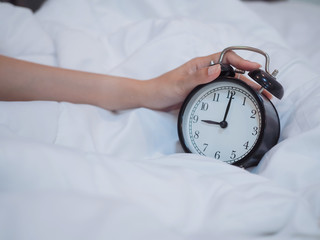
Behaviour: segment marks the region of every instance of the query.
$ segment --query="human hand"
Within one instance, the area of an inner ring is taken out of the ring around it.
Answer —
[[[218,77],[221,71],[220,65],[218,64],[210,66],[211,61],[217,62],[221,53],[217,53],[207,56],[194,58],[179,67],[156,78],[146,81],[147,87],[146,93],[147,95],[144,101],[145,107],[157,110],[167,111],[179,108],[186,97],[196,86],[210,82]],[[231,64],[238,69],[249,71],[259,68],[260,64],[243,59],[238,55],[232,51],[226,53],[223,63]],[[259,89],[258,85],[247,79],[242,75],[240,73],[237,77],[256,89]]]

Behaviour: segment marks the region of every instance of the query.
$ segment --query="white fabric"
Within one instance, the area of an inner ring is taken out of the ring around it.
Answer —
[[[304,57],[310,66],[314,68],[314,70],[319,72],[318,70],[320,63],[320,41],[318,41],[320,34],[320,28],[318,25],[320,18],[319,10],[320,6],[320,1],[300,0],[288,0],[286,1],[273,2],[272,4],[266,4],[265,2],[257,1],[250,1],[246,3],[258,16],[269,24],[272,25],[285,40],[288,45],[302,57]]]
[[[183,153],[179,144],[176,128],[177,112],[165,113],[142,109],[119,112],[110,112],[93,106],[51,102],[0,102],[0,239],[238,239],[320,239],[320,97],[319,70],[311,67],[307,55],[302,56],[306,48],[318,55],[320,50],[309,43],[296,53],[292,42],[288,43],[282,32],[253,11],[254,7],[235,0],[202,0],[198,1],[166,0],[155,1],[147,0],[48,0],[35,16],[28,10],[0,2],[0,54],[61,67],[147,79],[163,73],[195,57],[217,52],[230,45],[247,45],[260,48],[268,52],[271,58],[271,70],[279,68],[278,78],[285,88],[285,96],[281,101],[273,100],[280,114],[282,127],[280,143],[268,152],[258,166],[248,171],[207,158]],[[253,61],[264,61],[259,55],[248,52],[239,52],[240,55]],[[289,3],[280,5],[284,8],[294,6]],[[319,14],[320,8],[315,5],[314,10]],[[311,13],[301,11],[306,16]],[[271,8],[277,5],[264,5]]]

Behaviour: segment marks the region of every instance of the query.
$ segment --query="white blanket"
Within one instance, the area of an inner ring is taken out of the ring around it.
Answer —
[[[110,112],[94,106],[41,101],[27,102],[0,102],[0,239],[203,239],[320,239],[320,71],[310,65],[305,49],[314,49],[312,44],[297,52],[286,40],[280,32],[262,17],[244,3],[236,0],[201,0],[197,1],[167,0],[152,1],[148,0],[48,0],[37,13],[5,3],[0,3],[0,54],[60,67],[145,79],[154,77],[182,64],[192,58],[220,51],[226,47],[234,45],[247,45],[260,48],[269,53],[271,60],[271,69],[279,69],[278,79],[284,87],[286,96],[280,101],[274,100],[280,116],[282,126],[280,142],[266,154],[258,166],[247,171],[209,158],[183,153],[179,144],[176,127],[177,112],[165,113],[142,109],[118,112]],[[255,53],[239,52],[241,56],[262,63],[263,59]],[[313,9],[319,13],[320,7],[315,5]],[[317,29],[318,22],[312,22]]]

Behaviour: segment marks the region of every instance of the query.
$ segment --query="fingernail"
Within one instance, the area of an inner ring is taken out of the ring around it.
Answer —
[[[220,71],[221,67],[220,68],[220,64],[215,64],[217,65],[210,66],[208,69],[208,75],[210,76],[215,74]]]
[[[259,68],[263,67],[262,66],[260,63],[249,61],[250,62],[253,64],[259,65]]]

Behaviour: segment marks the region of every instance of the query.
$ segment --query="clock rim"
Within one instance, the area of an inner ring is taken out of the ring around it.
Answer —
[[[264,101],[260,94],[256,91],[250,86],[246,83],[241,80],[230,77],[221,76],[214,80],[206,84],[202,84],[194,88],[188,95],[184,101],[181,107],[179,112],[177,124],[178,134],[179,140],[183,149],[186,153],[190,153],[200,155],[199,153],[195,152],[191,152],[189,148],[186,145],[183,135],[182,125],[183,121],[183,116],[185,112],[187,106],[194,95],[201,89],[210,84],[213,84],[219,82],[223,82],[225,81],[235,83],[240,85],[246,89],[253,96],[257,103],[261,113],[261,129],[260,134],[253,148],[242,158],[229,165],[234,165],[242,167],[246,165],[246,163],[254,154],[259,148],[261,144],[264,137],[266,122],[265,107],[263,101]],[[202,155],[206,157],[212,158],[211,156]],[[218,160],[222,162],[226,162],[222,160]],[[271,101],[269,101],[272,105]]]

